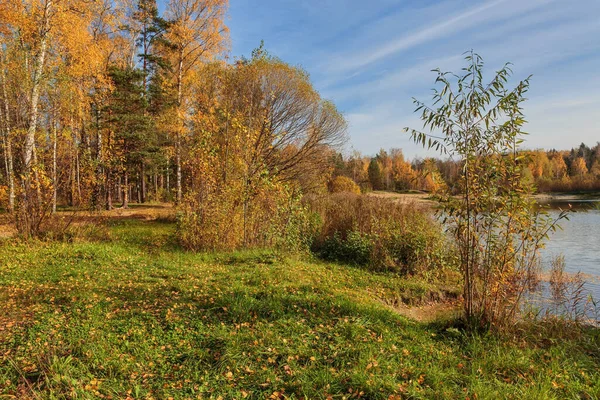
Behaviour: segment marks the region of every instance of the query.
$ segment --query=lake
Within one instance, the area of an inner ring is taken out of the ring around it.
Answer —
[[[596,301],[600,300],[600,197],[579,197],[571,196],[567,198],[559,196],[541,202],[550,205],[553,215],[558,215],[558,208],[567,209],[571,203],[574,212],[569,215],[569,220],[563,220],[559,223],[562,228],[551,235],[546,247],[542,252],[544,267],[549,267],[552,258],[562,254],[565,259],[565,268],[566,272],[575,274],[581,272],[584,276],[586,282],[585,287],[588,293],[592,295]]]

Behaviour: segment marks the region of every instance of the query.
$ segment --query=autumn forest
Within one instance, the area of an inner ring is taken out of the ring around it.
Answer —
[[[3,172],[0,178],[0,203],[14,214],[21,233],[34,234],[47,214],[62,206],[90,209],[127,208],[130,202],[169,201],[202,209],[222,208],[222,216],[240,211],[247,224],[251,204],[270,191],[284,197],[327,190],[338,175],[352,179],[363,192],[417,190],[434,192],[443,187],[455,188],[461,161],[431,158],[406,160],[400,149],[383,150],[373,157],[366,157],[357,152],[343,156],[346,122],[334,104],[319,97],[306,72],[270,55],[261,44],[250,57],[228,61],[228,29],[225,24],[227,1],[170,1],[163,15],[159,15],[155,1],[51,1],[2,3],[0,92]],[[523,160],[524,178],[541,191],[583,191],[600,189],[600,147],[582,145],[569,151],[525,151]]]
[[[564,149],[528,149],[524,129],[529,78],[516,83],[508,63],[484,83],[489,68],[474,50],[462,54],[465,67],[456,74],[436,70],[432,103],[413,100],[424,131],[398,128],[398,137],[411,138],[428,156],[408,158],[399,146],[370,154],[353,148],[343,107],[321,96],[308,71],[281,58],[260,41],[249,55],[233,54],[227,15],[236,4],[227,0],[5,0],[0,0],[0,398],[190,399],[195,398],[345,399],[464,398],[595,398],[600,397],[598,307],[581,275],[568,275],[564,256],[553,257],[545,271],[541,255],[549,238],[569,217],[571,210],[540,208],[536,193],[600,193],[600,143],[566,143]],[[531,300],[538,294],[552,298],[540,305]]]

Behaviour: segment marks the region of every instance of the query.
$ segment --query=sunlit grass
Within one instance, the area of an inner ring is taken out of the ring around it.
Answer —
[[[265,250],[224,254],[194,254],[181,251],[171,237],[175,226],[167,222],[121,221],[110,226],[109,241],[90,243],[4,243],[0,248],[0,393],[18,398],[225,398],[457,398],[524,399],[600,398],[599,352],[579,342],[558,342],[543,348],[489,336],[468,336],[447,324],[418,324],[399,315],[382,300],[424,298],[443,289],[435,285],[297,257],[285,257]]]

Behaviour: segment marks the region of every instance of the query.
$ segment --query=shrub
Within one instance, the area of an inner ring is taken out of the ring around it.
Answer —
[[[332,193],[342,193],[346,192],[356,194],[360,194],[361,190],[359,186],[351,179],[347,177],[343,176],[337,176],[330,182],[329,187],[329,191]]]
[[[463,163],[458,182],[462,190],[459,196],[440,193],[441,216],[445,221],[457,244],[463,278],[464,315],[472,327],[504,326],[515,321],[523,300],[535,281],[539,264],[539,252],[549,232],[556,228],[556,222],[567,215],[563,213],[555,220],[537,208],[531,196],[533,176],[530,170],[522,168],[518,148],[524,134],[522,128],[525,122],[522,105],[529,87],[529,79],[519,82],[514,89],[508,89],[507,84],[511,71],[508,65],[498,71],[489,84],[483,81],[483,59],[472,51],[466,58],[467,64],[460,76],[437,69],[436,83],[442,87],[434,89],[433,106],[414,100],[424,124],[424,131],[408,130],[416,142],[457,158]]]
[[[239,189],[234,187],[223,188],[222,190],[200,194],[188,194],[179,210],[177,235],[181,244],[187,249],[196,251],[229,250],[245,248],[266,248],[283,249],[291,251],[303,251],[308,249],[319,221],[310,215],[305,205],[301,203],[300,198],[285,186],[265,184],[244,201],[237,196]]]
[[[52,224],[50,220],[52,213],[51,199],[52,193],[52,183],[50,179],[41,168],[35,166],[29,177],[23,176],[24,181],[23,184],[18,186],[15,211],[11,216],[13,223],[21,237],[26,238],[40,238],[45,236],[49,228]]]
[[[334,261],[340,261],[358,265],[369,265],[374,248],[373,243],[369,235],[354,231],[349,231],[345,239],[337,232],[332,236],[324,239],[320,248],[319,253],[323,259]]]
[[[389,271],[405,274],[418,274],[426,271],[439,270],[452,265],[451,248],[440,226],[424,211],[411,204],[401,204],[388,199],[344,193],[327,196],[311,197],[306,200],[311,210],[319,215],[322,223],[319,233],[315,237],[312,248],[315,253],[328,260],[336,260],[366,267],[375,271]]]

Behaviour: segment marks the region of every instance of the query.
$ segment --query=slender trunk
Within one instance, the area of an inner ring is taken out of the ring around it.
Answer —
[[[154,176],[154,181],[155,195],[155,199],[157,202],[160,201],[159,196],[158,176],[158,173],[155,173]]]
[[[146,191],[145,172],[145,166],[143,162],[142,161],[141,170],[141,177],[140,175],[141,183],[141,203],[145,203],[146,199]]]
[[[182,198],[182,178],[181,155],[181,143],[180,132],[177,135],[177,140],[176,163],[176,203],[180,205]]]
[[[24,142],[22,177],[23,194],[22,192],[22,207],[28,214],[24,220],[19,222],[19,230],[27,236],[34,235],[38,233],[44,214],[41,198],[41,189],[39,183],[38,171],[32,167],[36,160],[35,137],[38,121],[38,106],[42,81],[42,77],[46,54],[50,23],[50,10],[52,6],[52,0],[46,0],[44,5],[43,16],[40,22],[40,42],[34,65],[30,99],[29,104],[29,116],[28,127]],[[37,205],[33,197],[33,193],[34,189],[37,195]],[[31,173],[33,168],[34,174],[34,182],[32,185]]]
[[[102,142],[103,138],[102,136],[102,132],[100,128],[100,116],[99,105],[96,105],[95,108],[96,130],[96,159],[99,165],[101,164],[102,158]]]
[[[38,169],[34,169],[34,178],[36,193],[38,203],[40,206],[42,202],[42,198],[41,187],[39,184],[40,180],[39,177],[39,173]],[[34,141],[33,150],[33,164],[36,165],[38,164],[37,153],[37,147]]]
[[[69,172],[70,182],[70,200],[69,204],[70,206],[74,206],[75,202],[75,193],[76,187],[75,183],[76,179],[75,166],[75,158],[73,154],[70,158],[70,168]]]
[[[248,159],[252,159],[252,155],[249,155],[247,147],[244,153],[245,164],[244,178],[245,186],[244,190],[243,219],[243,233],[244,247],[248,247],[248,234],[247,230],[248,220],[248,211],[250,198],[250,194],[251,172],[250,173],[251,165],[251,161]],[[251,110],[253,109],[253,96],[251,96],[250,101],[250,106],[248,110],[247,120],[247,124],[251,132],[253,130],[252,121],[250,117]],[[252,86],[252,94],[254,91],[254,83]]]
[[[13,170],[12,152],[11,148],[10,137],[7,132],[9,130],[7,129],[2,137],[2,139],[5,168],[6,175],[9,188],[9,199],[8,210],[11,214],[14,210],[14,202],[15,198],[14,193],[14,182],[12,168]]]
[[[77,202],[78,206],[81,202],[82,198],[81,190],[80,169],[80,164],[79,149],[76,145],[76,181],[77,193],[78,199],[77,197]]]
[[[114,209],[112,204],[113,198],[113,191],[115,183],[114,182],[112,166],[108,162],[105,169],[106,173],[106,182],[105,184],[107,200],[106,206],[108,210]],[[107,140],[107,148],[110,149],[111,147],[111,141],[112,137],[109,131],[106,138]],[[120,196],[120,187],[117,191],[117,196]]]
[[[128,176],[128,172],[126,171],[125,170],[123,178],[124,182],[123,187],[123,197],[122,208],[126,209],[128,208],[129,200],[129,191]]]
[[[142,190],[141,179],[142,179],[139,172],[138,173],[138,177],[136,185],[137,201],[138,204],[142,203]]]
[[[102,196],[103,186],[100,182],[105,174],[104,169],[102,162],[102,134],[100,128],[100,121],[99,110],[98,106],[95,107],[96,129],[96,176],[97,182],[95,183],[93,204],[98,211],[102,208]],[[108,179],[103,189],[107,191]],[[107,202],[108,200],[108,194],[107,196]]]
[[[85,121],[82,117],[79,122],[80,139],[80,143],[82,144],[84,149],[89,152],[91,152],[91,144],[89,135],[87,131],[86,130],[86,126]],[[79,113],[80,115],[83,113],[81,109],[79,109]]]
[[[167,164],[166,171],[166,190],[170,197],[170,172],[169,167]]]
[[[146,96],[147,88],[147,80],[148,72],[147,57],[149,50],[147,35],[147,28],[148,27],[144,26],[143,35],[143,49],[144,53],[143,54],[143,94],[141,94],[145,97]]]
[[[4,106],[4,118],[3,118],[5,126],[5,139],[4,148],[6,165],[8,186],[9,186],[9,211],[14,212],[15,202],[14,169],[13,161],[12,146],[10,112],[8,102],[8,98],[6,86],[6,76],[4,66],[4,60],[0,58],[0,71],[2,82],[2,94]]]
[[[57,175],[57,129],[56,122],[53,122],[53,165],[52,176],[53,188],[52,209],[52,213],[56,213],[57,203],[57,192],[58,188]]]
[[[5,173],[7,181],[7,183],[9,179],[8,162],[7,154],[6,149],[7,145],[6,142],[7,142],[5,134],[4,135],[3,133],[2,138],[3,155],[5,168]],[[0,118],[1,121],[3,119],[1,118]]]
[[[183,67],[183,49],[181,49],[179,55],[177,87],[177,96],[178,114],[179,122],[176,137],[176,182],[177,188],[176,203],[180,205],[182,198],[182,177],[181,154],[181,135],[184,123],[183,119],[182,100],[182,89]]]
[[[243,242],[244,248],[248,247],[247,223],[248,211],[248,202],[247,193],[244,193],[243,214]]]
[[[122,180],[121,176],[119,176],[117,182],[117,200],[118,202],[122,202],[122,192],[123,194],[122,187]]]
[[[113,209],[112,198],[112,192],[113,188],[112,175],[110,171],[111,170],[107,170],[106,177],[106,208],[107,210],[111,210]]]
[[[32,166],[32,162],[34,157],[35,145],[35,135],[37,127],[38,117],[38,104],[39,100],[43,69],[47,50],[47,45],[50,23],[49,18],[53,0],[46,0],[44,10],[41,30],[40,47],[35,62],[32,90],[30,102],[29,125],[25,140],[24,153],[24,174],[26,186],[29,186],[29,176]]]
[[[137,51],[138,49],[136,44],[138,32],[134,31],[132,31],[132,36],[131,51],[132,49],[130,60],[130,65],[131,69],[134,69],[136,65],[136,59]]]

